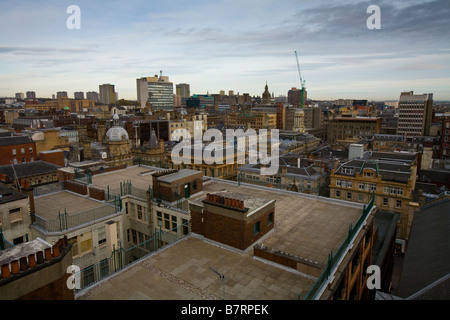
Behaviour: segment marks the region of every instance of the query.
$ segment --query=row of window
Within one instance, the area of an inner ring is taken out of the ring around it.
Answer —
[[[342,193],[346,194],[345,195],[345,200],[349,200],[352,201],[353,199],[353,195],[351,192],[341,192],[341,190],[336,190],[335,193],[335,198],[339,198],[340,200]],[[401,208],[402,206],[402,202],[403,201],[395,199],[395,208]],[[364,194],[358,193],[357,196],[357,201],[362,202],[364,201]],[[382,205],[386,207],[387,206],[389,206],[389,198],[383,198],[382,201]]]
[[[404,191],[403,188],[385,186],[383,190],[385,194],[397,195],[402,196]],[[360,191],[361,190],[373,192],[377,191],[376,190],[376,184],[364,183],[360,182],[358,187]],[[345,188],[351,188],[354,186],[353,185],[352,181],[340,180],[336,180],[336,186],[342,187]]]
[[[14,147],[14,149],[12,149],[12,155],[17,155],[17,151]],[[25,154],[25,148],[23,147],[19,150],[21,150],[21,154]],[[33,153],[33,147],[29,147],[29,153]]]

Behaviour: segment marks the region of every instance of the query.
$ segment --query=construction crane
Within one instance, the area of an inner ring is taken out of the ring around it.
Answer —
[[[303,108],[304,104],[304,100],[305,84],[305,80],[303,79],[302,78],[300,67],[300,65],[298,59],[297,51],[295,51],[295,53],[297,64],[298,71],[301,85],[301,102],[300,107]]]

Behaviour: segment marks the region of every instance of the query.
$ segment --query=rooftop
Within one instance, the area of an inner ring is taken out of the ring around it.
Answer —
[[[61,192],[52,193],[37,197],[34,198],[35,208],[35,214],[40,217],[46,220],[51,220],[58,219],[59,212],[63,213],[65,212],[69,215],[73,215],[79,213],[102,208],[112,214],[116,211],[113,206],[107,206],[104,202],[85,197],[78,194],[67,191],[59,191]]]
[[[152,173],[158,172],[162,170],[161,168],[157,168],[145,166],[132,166],[125,169],[113,171],[106,173],[95,175],[92,178],[92,182],[93,186],[101,189],[106,190],[109,185],[111,189],[112,188],[119,188],[121,182],[131,181],[132,185],[135,187],[146,190],[152,185]]]
[[[304,298],[314,283],[315,277],[262,259],[254,256],[252,247],[242,251],[204,238],[195,233],[143,259],[112,277],[78,294],[81,299],[222,299],[222,283],[211,267],[225,276],[226,299],[268,299],[272,300],[281,299],[288,300],[297,299],[299,293]],[[326,265],[330,251],[335,252],[347,236],[350,224],[354,224],[362,214],[362,205],[354,203],[291,192],[216,179],[209,179],[203,183],[203,191],[190,198],[192,202],[200,202],[205,198],[207,193],[225,193],[238,194],[246,201],[262,199],[275,200],[275,228],[257,242],[266,246],[298,257],[322,268]]]
[[[0,166],[0,173],[7,175],[10,180],[14,180],[17,174],[17,178],[24,178],[44,174],[55,172],[60,168],[60,166],[41,160],[36,161],[20,163],[12,165],[6,165]]]

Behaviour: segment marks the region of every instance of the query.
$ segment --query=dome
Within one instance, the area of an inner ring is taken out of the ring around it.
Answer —
[[[119,126],[113,126],[113,127],[109,129],[106,133],[106,135],[111,142],[118,142],[122,141],[122,136],[123,138],[123,135],[125,140],[129,140],[129,137],[127,131],[123,128]]]

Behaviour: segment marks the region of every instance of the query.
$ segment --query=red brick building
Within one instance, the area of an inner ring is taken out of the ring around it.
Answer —
[[[0,165],[7,165],[33,161],[37,159],[35,143],[29,136],[25,135],[23,136],[14,136],[0,137]]]
[[[190,202],[191,220],[191,228],[192,232],[202,235],[206,238],[243,250],[247,248],[274,228],[275,208],[275,200],[270,200],[252,197],[242,194],[231,192],[219,192],[212,194],[208,193],[205,197]]]

